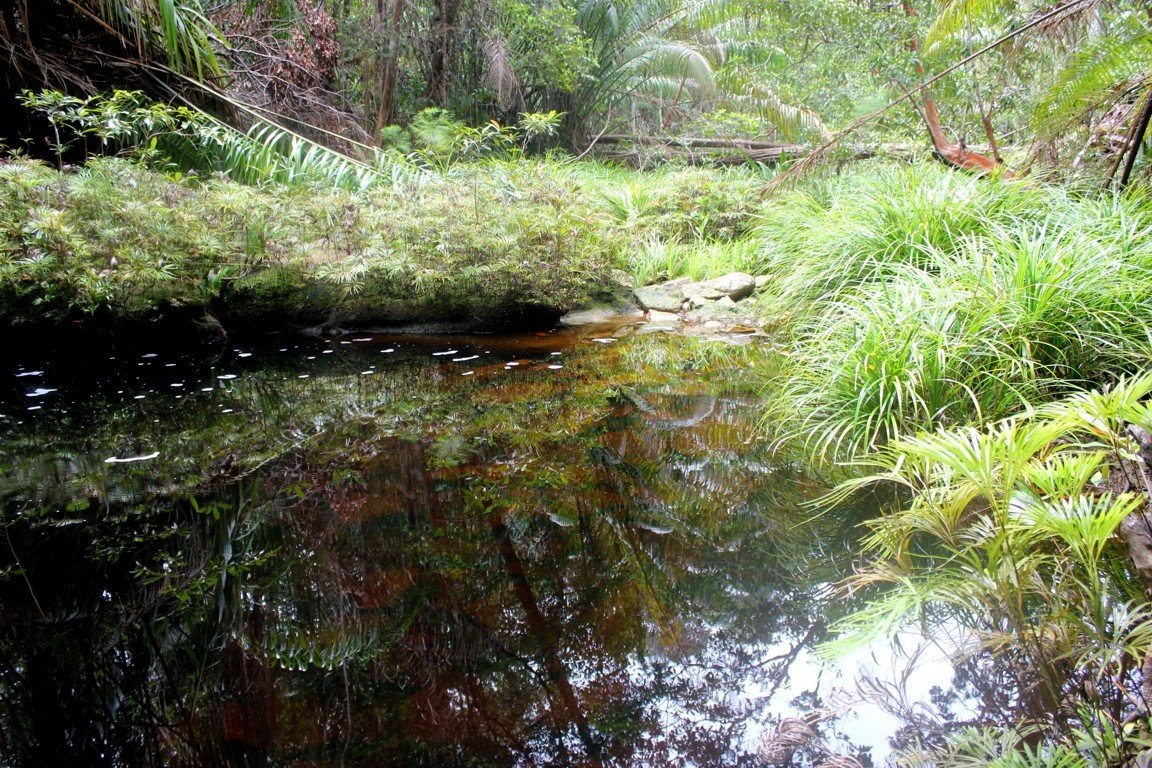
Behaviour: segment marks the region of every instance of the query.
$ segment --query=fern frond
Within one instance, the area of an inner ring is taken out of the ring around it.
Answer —
[[[1147,83],[1152,62],[1152,34],[1146,33],[1135,37],[1104,37],[1085,42],[1081,50],[1072,56],[1054,83],[1039,100],[1033,113],[1033,126],[1039,138],[1047,138],[1055,135],[1090,111],[1103,107]]]
[[[966,32],[975,26],[983,26],[991,22],[998,25],[1015,10],[1016,4],[1011,0],[948,0],[941,11],[933,20],[924,40],[924,46],[928,48]]]

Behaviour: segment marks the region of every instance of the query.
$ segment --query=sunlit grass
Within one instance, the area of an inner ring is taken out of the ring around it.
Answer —
[[[759,274],[762,267],[763,260],[758,243],[749,239],[730,242],[669,242],[653,236],[644,240],[630,253],[628,265],[630,273],[638,283],[646,285],[685,276],[698,281],[713,278],[732,272]]]
[[[1032,188],[1000,179],[980,179],[923,164],[910,166],[862,166],[859,171],[815,182],[809,188],[772,200],[757,231],[765,248],[766,268],[780,276],[774,306],[781,307],[799,301],[827,301],[868,283],[887,279],[899,265],[932,267],[931,251],[950,253],[967,237],[983,233],[996,223],[1010,221],[1013,217],[1043,211],[1043,194]]]
[[[831,191],[826,185],[772,209],[761,232],[768,271],[777,277],[760,306],[768,313],[787,314],[793,366],[773,384],[782,394],[772,405],[772,422],[782,424],[782,438],[800,441],[820,457],[843,457],[873,449],[894,438],[923,430],[1000,418],[1029,402],[1040,402],[1077,388],[1103,383],[1152,361],[1149,327],[1152,317],[1152,248],[1145,237],[1152,219],[1143,197],[1077,199],[1060,190],[964,177],[932,168],[912,168],[842,181]]]

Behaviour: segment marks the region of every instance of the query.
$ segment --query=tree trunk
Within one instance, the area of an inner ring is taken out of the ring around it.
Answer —
[[[434,26],[437,30],[434,50],[430,64],[428,87],[428,97],[435,102],[443,105],[447,99],[447,63],[460,5],[460,0],[440,0],[437,4],[437,17]]]
[[[569,674],[559,654],[559,641],[557,629],[549,622],[540,609],[513,541],[500,511],[494,510],[489,513],[489,525],[500,552],[502,562],[517,598],[525,614],[529,628],[539,644],[547,677],[557,688],[564,708],[575,726],[589,758],[586,764],[594,767],[603,765],[600,758],[601,745],[593,732],[572,686]]]
[[[920,110],[931,138],[934,150],[938,157],[946,163],[960,169],[982,171],[991,171],[1001,167],[997,160],[968,150],[963,141],[956,143],[949,140],[940,120],[939,113],[930,92],[925,89]],[[902,7],[906,16],[912,18],[917,17],[918,13],[911,4],[911,0],[902,0]],[[908,40],[908,49],[915,53],[919,51],[919,43],[914,31]],[[918,74],[922,76],[926,74],[922,63],[918,58],[915,66]],[[1012,173],[1006,170],[1005,175],[1011,177]]]
[[[982,111],[981,119],[993,158],[996,163],[1002,163],[998,145],[996,140],[992,121],[990,116]]]
[[[1129,143],[1126,147],[1127,156],[1123,172],[1119,181],[1119,188],[1124,189],[1129,182],[1134,165],[1140,151],[1149,122],[1152,117],[1152,89],[1150,89],[1142,109],[1134,124]]]
[[[929,131],[935,152],[943,161],[955,167],[966,170],[991,171],[1001,167],[993,158],[968,150],[963,142],[955,143],[948,141],[942,125],[932,96],[925,94],[923,106],[923,116]],[[1003,174],[1008,177],[1013,176],[1009,170]]]
[[[390,13],[386,49],[386,56],[383,66],[379,90],[379,99],[374,132],[375,141],[379,141],[381,130],[391,122],[393,115],[394,95],[399,64],[400,33],[405,0],[393,0]],[[383,0],[378,0],[378,9],[382,10]]]

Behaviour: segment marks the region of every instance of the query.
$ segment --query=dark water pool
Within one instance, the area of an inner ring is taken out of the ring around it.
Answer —
[[[830,586],[852,566],[856,534],[854,512],[816,516],[803,504],[823,487],[760,438],[761,376],[775,361],[769,348],[602,328],[507,337],[265,336],[238,340],[214,355],[183,356],[175,349],[92,344],[82,349],[28,349],[0,365],[0,489],[5,539],[0,545],[0,750],[3,764],[388,766],[767,765],[778,761],[762,743],[783,718],[810,717],[821,739],[787,756],[792,764],[821,764],[833,751],[880,762],[898,724],[867,708],[836,702],[853,669],[818,667],[811,650],[849,605]]]

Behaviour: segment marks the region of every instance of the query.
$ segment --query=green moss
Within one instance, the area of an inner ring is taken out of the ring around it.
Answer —
[[[173,308],[209,306],[224,317],[315,322],[330,320],[362,323],[500,316],[534,308],[561,313],[605,288],[608,273],[626,249],[627,238],[580,185],[536,171],[532,164],[488,167],[449,179],[435,178],[361,194],[338,191],[248,187],[224,180],[169,177],[128,161],[102,159],[77,172],[60,173],[35,163],[15,159],[0,165],[0,318],[10,322],[63,321],[104,315],[116,320],[141,318]]]

